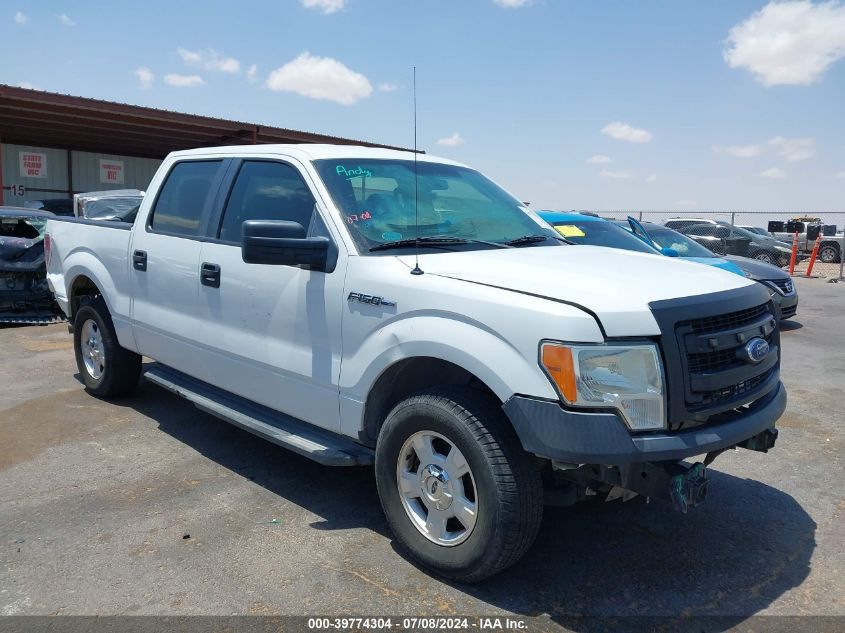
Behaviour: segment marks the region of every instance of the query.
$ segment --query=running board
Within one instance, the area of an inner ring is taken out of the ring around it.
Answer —
[[[374,455],[372,450],[340,435],[320,429],[302,421],[245,399],[186,375],[178,371],[156,363],[146,367],[144,377],[151,382],[193,403],[197,408],[278,445],[327,466],[356,466],[373,464]]]

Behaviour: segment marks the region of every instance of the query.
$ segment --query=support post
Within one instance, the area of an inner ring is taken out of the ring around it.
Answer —
[[[66,152],[67,174],[67,182],[68,180],[67,189],[68,197],[73,199],[73,183],[72,158],[72,154],[69,148]]]
[[[4,203],[3,176],[3,163],[2,159],[3,149],[2,138],[0,138],[0,205],[1,207]]]

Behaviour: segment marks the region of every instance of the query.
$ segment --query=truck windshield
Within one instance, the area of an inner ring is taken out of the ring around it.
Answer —
[[[416,184],[413,161],[362,159],[322,159],[313,163],[346,222],[359,250],[364,254],[379,245],[417,238],[454,238],[448,250],[464,249],[497,248],[491,242],[503,244],[527,236],[540,237],[518,243],[523,247],[551,245],[560,245],[560,241],[550,228],[534,220],[518,201],[478,172],[467,168],[432,162],[418,162]],[[389,253],[392,249],[384,247],[375,250]]]

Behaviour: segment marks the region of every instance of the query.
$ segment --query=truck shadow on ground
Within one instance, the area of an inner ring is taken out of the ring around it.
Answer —
[[[537,541],[525,558],[512,569],[479,585],[443,584],[489,604],[494,612],[508,611],[527,616],[545,616],[570,629],[581,630],[643,628],[687,628],[693,620],[672,621],[671,617],[694,617],[696,631],[724,630],[759,612],[807,577],[815,544],[816,524],[792,497],[763,483],[709,470],[710,490],[706,503],[682,516],[666,504],[635,499],[628,503],[589,502],[567,508],[547,508]],[[203,413],[181,399],[143,381],[136,396],[114,403],[129,407],[158,422],[160,429],[213,461],[323,518],[310,526],[321,531],[364,527],[392,540],[382,513],[371,468],[344,469],[341,477],[336,469],[323,467]],[[657,620],[633,621],[629,616],[669,616]],[[699,621],[700,616],[727,616]],[[595,621],[594,617],[620,619]],[[397,555],[408,558],[394,545]]]

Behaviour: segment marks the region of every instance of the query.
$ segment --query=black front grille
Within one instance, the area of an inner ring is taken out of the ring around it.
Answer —
[[[739,288],[709,294],[651,302],[650,307],[661,331],[660,339],[665,368],[669,429],[676,430],[707,424],[715,420],[722,422],[746,404],[758,401],[777,386],[779,378],[779,334],[775,308],[769,292],[763,284],[754,283]],[[763,338],[769,343],[770,351],[760,362],[753,363],[745,347],[752,338]]]
[[[721,389],[701,392],[702,397],[702,401],[691,406],[691,410],[700,410],[717,405],[723,402],[740,399],[745,395],[753,392],[759,386],[765,383],[772,375],[776,368],[770,368],[763,373],[736,384]]]
[[[687,322],[695,334],[702,334],[716,332],[722,330],[728,330],[746,326],[753,323],[768,311],[768,305],[764,304],[755,307],[724,314],[713,316],[694,319]],[[685,323],[680,323],[677,325],[682,325]]]
[[[792,306],[781,309],[781,319],[787,319],[793,317],[797,312],[797,305]]]

